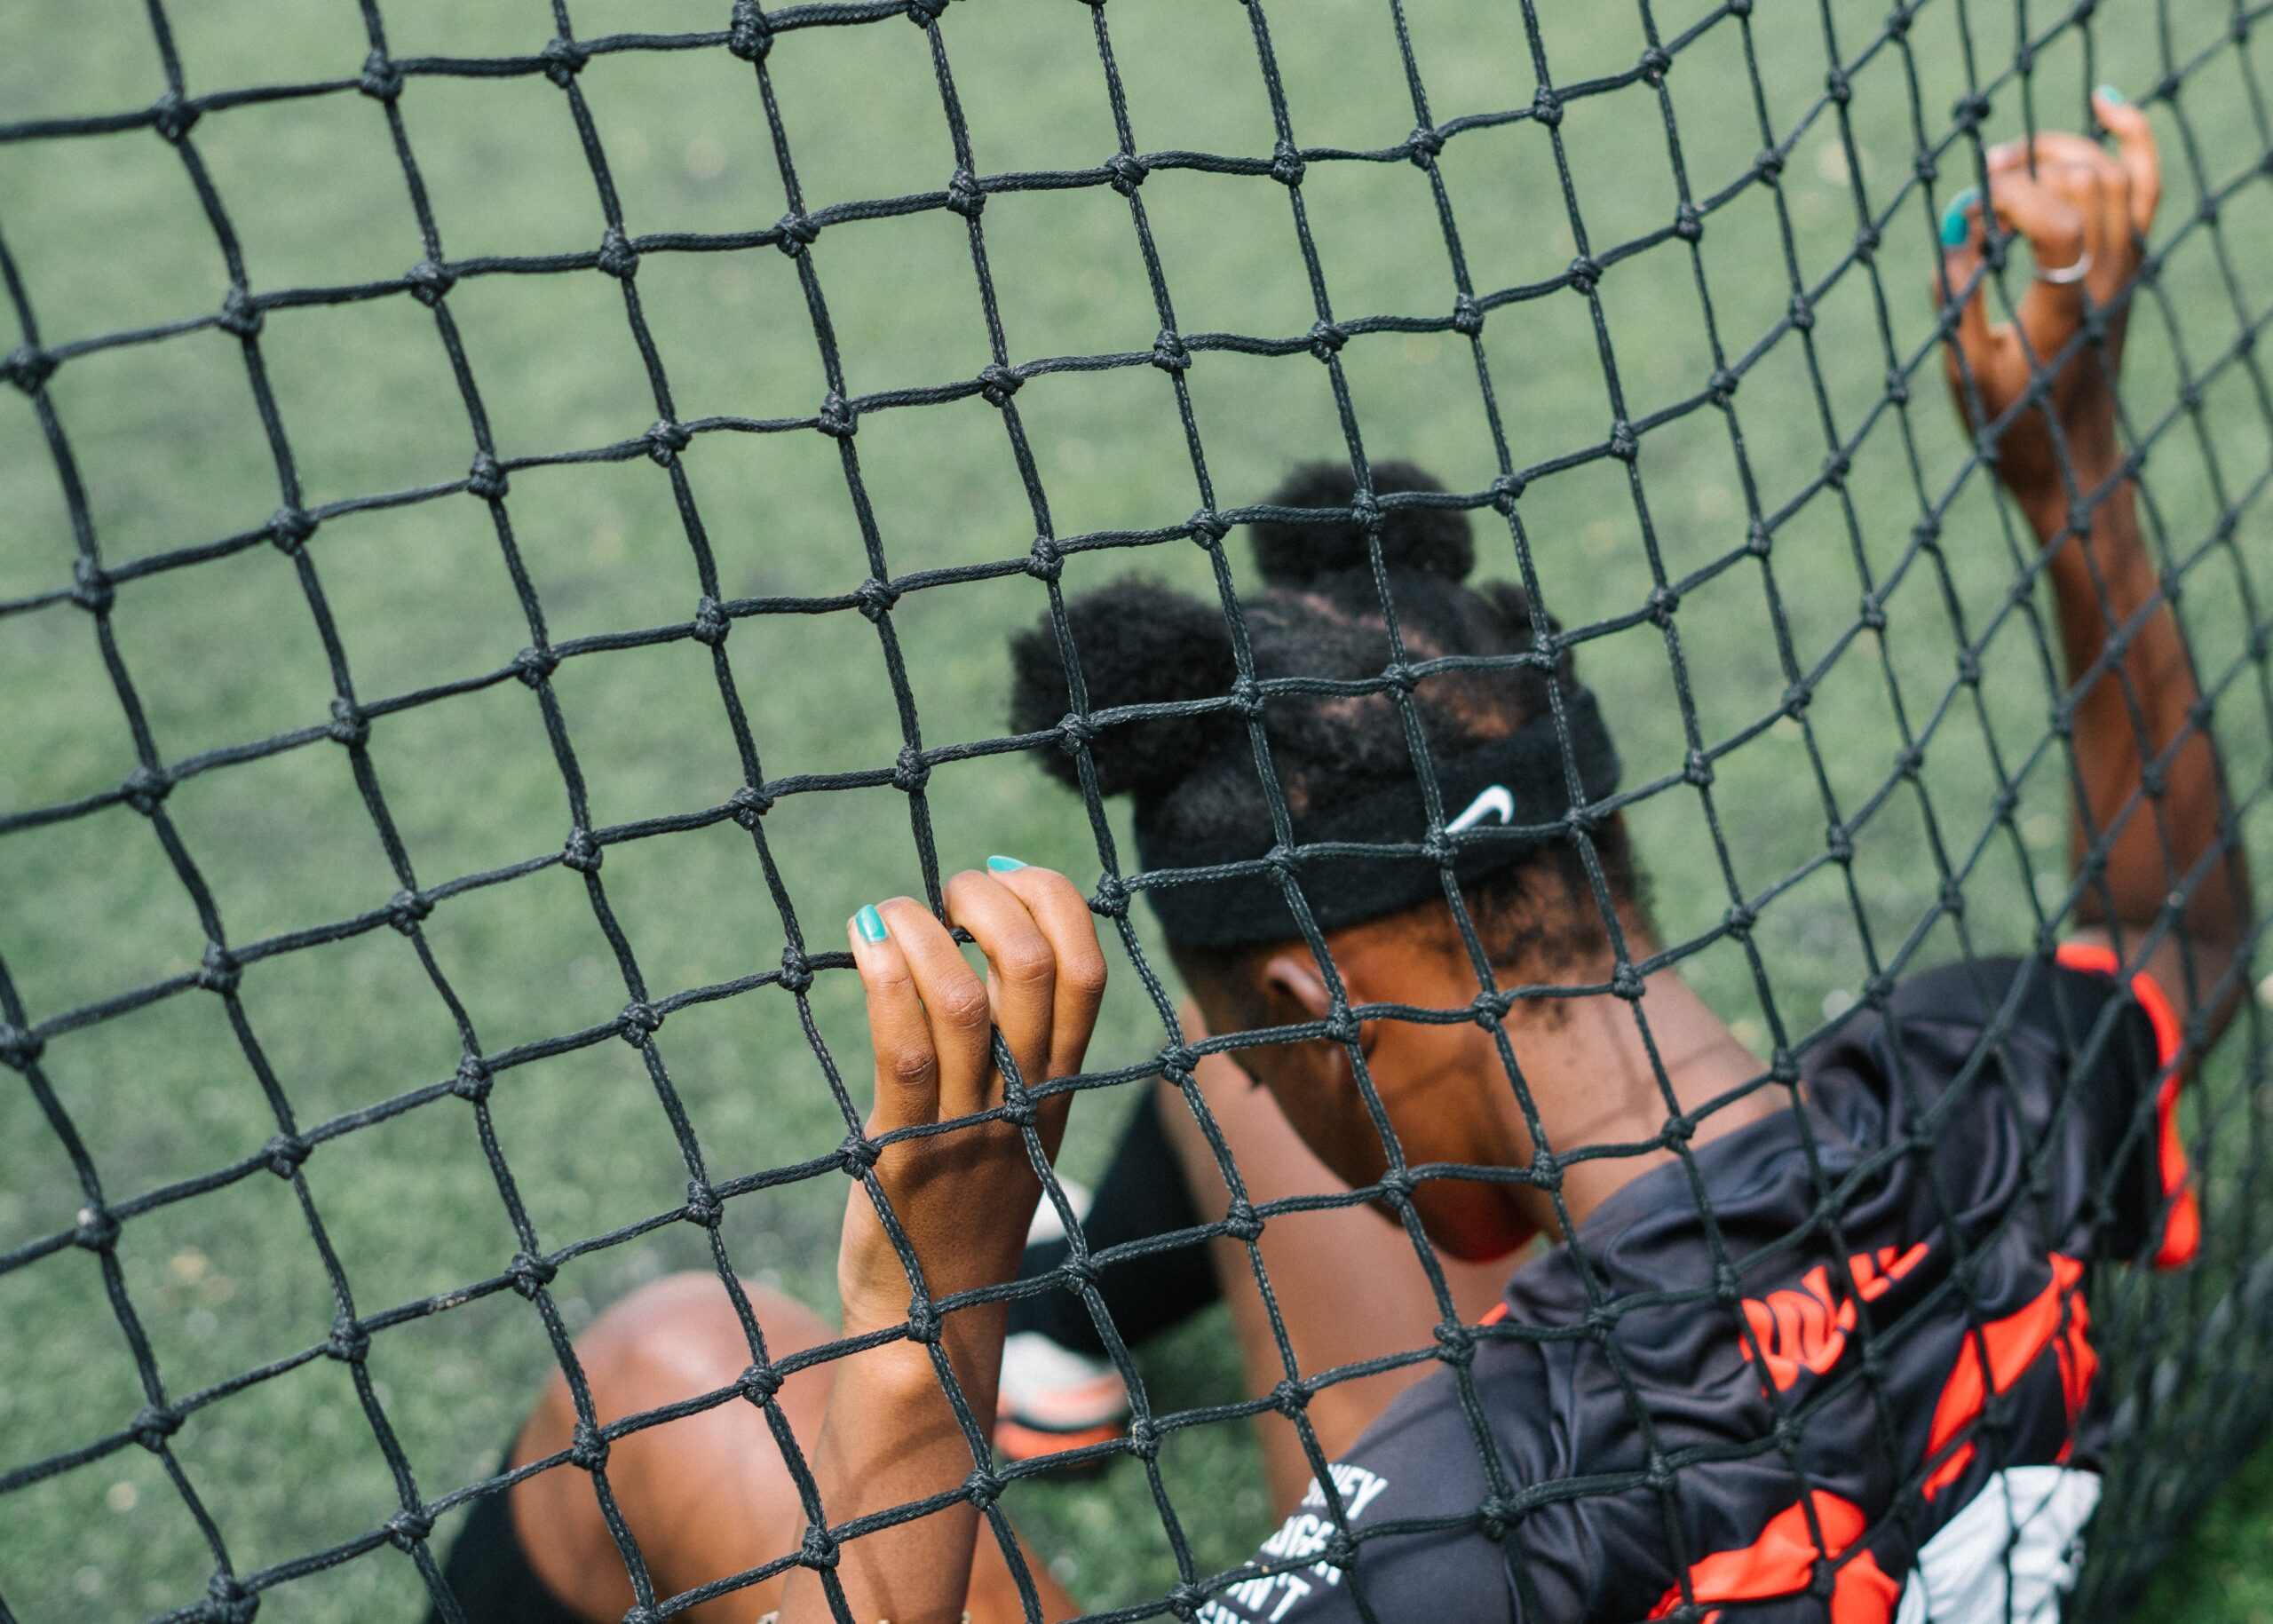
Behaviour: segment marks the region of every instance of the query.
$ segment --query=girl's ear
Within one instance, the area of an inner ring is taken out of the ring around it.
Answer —
[[[1270,1024],[1276,1026],[1326,1021],[1332,1012],[1333,998],[1314,957],[1304,947],[1297,947],[1272,955],[1262,970],[1263,990]],[[1363,1022],[1359,1038],[1361,1052],[1370,1055],[1382,1022]],[[1350,980],[1349,972],[1338,964],[1347,1001],[1354,1006],[1369,1001]]]
[[[1275,1026],[1327,1020],[1332,1009],[1332,997],[1311,955],[1305,949],[1298,947],[1272,955],[1262,970],[1263,989],[1271,1023]]]

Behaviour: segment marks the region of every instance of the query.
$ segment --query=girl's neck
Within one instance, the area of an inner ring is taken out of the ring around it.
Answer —
[[[1580,1224],[1608,1197],[1642,1174],[1674,1158],[1664,1132],[1672,1116],[1699,1117],[1690,1145],[1697,1146],[1769,1115],[1784,1104],[1781,1092],[1762,1087],[1732,1098],[1767,1070],[1671,968],[1648,977],[1642,997],[1634,1002],[1606,994],[1525,1008],[1529,1012],[1510,1024],[1517,1056],[1532,1092],[1548,1147],[1560,1159],[1585,1147],[1631,1147],[1631,1153],[1595,1156],[1564,1165],[1562,1203],[1573,1224]],[[1558,1227],[1552,1202],[1541,1195],[1538,1216],[1551,1233]]]

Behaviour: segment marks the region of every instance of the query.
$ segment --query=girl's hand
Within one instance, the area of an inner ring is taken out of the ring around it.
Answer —
[[[2048,538],[2065,521],[2069,495],[2043,412],[2048,407],[2079,493],[2103,482],[2119,463],[2113,398],[2128,307],[2110,313],[2104,343],[2061,358],[2092,310],[2110,305],[2134,277],[2162,187],[2154,139],[2145,115],[2103,89],[2094,97],[2094,110],[2119,145],[2115,154],[2077,135],[2042,132],[2031,142],[2007,143],[1988,154],[1988,203],[2005,229],[2027,238],[2038,268],[2011,321],[1992,326],[1985,310],[1986,278],[1967,304],[1944,360],[1960,413],[1976,432],[2000,417],[2025,395],[2034,374],[2051,373],[2043,401],[2015,417],[1998,443],[1996,471]],[[1954,200],[1943,225],[1945,281],[1936,288],[1936,303],[1961,294],[1980,268],[1985,246],[1981,195],[1969,189]],[[2062,272],[2086,265],[2075,280],[2058,280]]]
[[[875,1059],[875,1104],[866,1129],[871,1137],[982,1113],[1004,1104],[1004,1078],[993,1059],[992,1032],[999,1030],[1026,1088],[1078,1072],[1105,987],[1105,964],[1085,899],[1061,874],[994,858],[987,872],[959,872],[945,887],[948,919],[970,932],[986,956],[988,972],[983,984],[947,931],[921,902],[902,896],[863,910],[847,927],[864,989]],[[1012,1279],[1041,1188],[1019,1128],[1000,1119],[884,1146],[874,1173],[917,1260],[932,1299]],[[838,1271],[847,1335],[887,1327],[907,1319],[911,1287],[899,1253],[867,1194],[856,1191],[847,1206]],[[1067,1119],[1069,1094],[1037,1102],[1035,1126],[1046,1153],[1054,1158]]]

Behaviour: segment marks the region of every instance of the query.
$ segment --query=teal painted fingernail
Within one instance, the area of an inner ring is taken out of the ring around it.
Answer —
[[[1953,197],[1941,223],[1941,240],[1945,248],[1955,249],[1966,242],[1970,227],[1965,212],[1978,200],[1978,188],[1968,187]]]
[[[863,940],[872,944],[883,942],[889,933],[877,908],[873,904],[862,907],[856,915],[855,924]]]
[[[2128,105],[2126,98],[2117,88],[2108,84],[2098,85],[2095,94],[2112,105],[2119,107]]]
[[[1010,873],[1022,869],[1027,866],[1021,860],[1006,856],[994,855],[987,858],[986,866],[990,871],[997,873]]]

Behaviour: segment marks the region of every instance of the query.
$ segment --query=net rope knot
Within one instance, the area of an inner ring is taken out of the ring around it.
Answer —
[[[484,450],[478,453],[471,463],[466,481],[466,488],[470,494],[487,501],[501,500],[508,493],[509,480],[505,471],[490,452]]]
[[[289,1180],[312,1153],[313,1147],[310,1142],[297,1134],[280,1133],[269,1140],[263,1152],[263,1161],[268,1169],[281,1178]]]
[[[375,48],[367,56],[361,67],[357,87],[361,93],[382,102],[392,102],[401,94],[405,77],[402,68],[383,51]]]
[[[780,985],[793,994],[801,995],[810,989],[814,981],[814,972],[807,955],[794,946],[783,949],[779,974]]]
[[[1434,1327],[1434,1336],[1438,1345],[1435,1356],[1439,1362],[1454,1368],[1463,1368],[1473,1365],[1477,1340],[1470,1329],[1456,1321],[1442,1321]]]
[[[317,529],[319,521],[314,516],[297,507],[281,508],[272,516],[267,527],[268,539],[281,551],[289,556],[297,554]]]
[[[225,291],[217,323],[225,330],[242,339],[249,339],[258,335],[265,325],[265,312],[247,289],[240,284],[233,284]]]
[[[1095,1287],[1100,1279],[1102,1271],[1093,1257],[1085,1252],[1069,1256],[1058,1267],[1057,1272],[1060,1282],[1068,1288]]]
[[[1052,537],[1037,536],[1031,547],[1026,570],[1031,577],[1046,582],[1058,580],[1063,574],[1065,551]]]
[[[817,238],[820,227],[805,215],[793,211],[783,215],[773,228],[775,244],[781,252],[794,259],[803,254]]]
[[[637,274],[639,257],[629,239],[620,228],[611,225],[605,232],[596,254],[595,266],[603,273],[620,281],[630,281]]]
[[[647,456],[660,466],[669,467],[693,440],[692,432],[678,423],[659,419],[645,432],[644,440]]]
[[[816,426],[824,433],[837,440],[851,440],[857,432],[857,408],[842,394],[833,390],[826,395],[816,417]]]
[[[1161,1443],[1161,1433],[1158,1424],[1148,1415],[1134,1416],[1128,1426],[1127,1450],[1138,1460],[1150,1462],[1158,1457]]]
[[[589,1472],[597,1471],[605,1466],[611,1452],[609,1439],[590,1422],[579,1420],[574,1429],[568,1457],[570,1462]]]
[[[226,997],[234,992],[242,978],[242,965],[226,947],[218,941],[208,941],[196,978],[198,986]]]
[[[1113,188],[1125,197],[1132,196],[1148,177],[1148,167],[1130,153],[1117,153],[1107,160],[1105,168]]]
[[[837,1542],[824,1527],[809,1526],[802,1541],[798,1558],[800,1565],[812,1571],[822,1572],[834,1570],[838,1565],[840,1553]]]
[[[905,793],[915,794],[923,790],[928,783],[932,768],[922,753],[911,746],[902,748],[896,759],[891,780],[892,786]]]
[[[987,194],[975,175],[966,169],[958,168],[952,175],[946,194],[945,207],[967,219],[978,219],[985,206]]]
[[[152,126],[162,139],[170,144],[178,144],[185,139],[202,115],[202,108],[183,98],[178,91],[169,91],[154,103],[151,108]]]
[[[1478,1503],[1476,1515],[1478,1532],[1486,1539],[1496,1544],[1503,1539],[1515,1523],[1517,1515],[1515,1509],[1507,1499],[1494,1493],[1488,1495]]]
[[[249,1589],[232,1574],[217,1573],[210,1580],[208,1598],[201,1609],[203,1624],[251,1624],[259,1609],[260,1598],[257,1593]]]
[[[920,27],[928,28],[942,15],[949,4],[949,0],[906,0],[905,13],[910,21]]]
[[[647,1040],[663,1024],[664,1015],[647,1002],[638,1001],[628,1005],[617,1019],[618,1034],[635,1048],[642,1047]]]
[[[431,309],[438,306],[444,297],[455,284],[455,278],[441,265],[431,260],[421,260],[405,271],[403,279],[413,297]]]
[[[1444,150],[1445,138],[1437,129],[1428,126],[1416,126],[1408,138],[1406,146],[1408,158],[1418,166],[1424,169]]]
[[[1329,361],[1347,344],[1349,336],[1346,330],[1335,323],[1321,321],[1314,324],[1308,336],[1308,343],[1311,354],[1321,362]]]
[[[963,1491],[965,1497],[973,1507],[983,1513],[988,1510],[1000,1497],[1005,1485],[1004,1480],[993,1472],[980,1468],[974,1469],[966,1479]]]
[[[139,764],[128,773],[122,785],[121,792],[126,803],[131,809],[146,817],[154,815],[159,805],[170,794],[173,785],[170,776],[162,769]]]
[[[100,1253],[109,1250],[115,1243],[121,1230],[121,1221],[105,1207],[91,1204],[79,1208],[73,1236],[74,1243],[87,1251]]]
[[[494,1086],[494,1075],[486,1061],[481,1057],[469,1052],[463,1055],[450,1083],[450,1091],[459,1097],[478,1105],[487,1098]]]
[[[601,868],[604,858],[604,849],[588,828],[574,828],[564,847],[562,863],[573,871],[589,875]]]
[[[1277,144],[1269,172],[1271,178],[1291,189],[1300,186],[1307,166],[1292,142],[1281,140]]]
[[[1278,1413],[1291,1419],[1305,1411],[1311,1394],[1306,1384],[1292,1377],[1283,1377],[1274,1385],[1271,1394],[1271,1407]]]
[[[557,1265],[543,1258],[524,1251],[515,1254],[505,1272],[514,1290],[527,1299],[533,1300],[557,1275]]]
[[[1264,1228],[1264,1222],[1249,1202],[1242,1199],[1232,1202],[1223,1224],[1223,1233],[1242,1242],[1252,1242],[1260,1237]]]
[[[422,1509],[405,1509],[390,1518],[385,1525],[390,1542],[399,1550],[409,1553],[432,1533],[435,1518]]]
[[[544,75],[558,88],[566,91],[589,61],[590,53],[580,43],[566,37],[555,36],[546,42],[539,54],[544,64]]]
[[[695,640],[712,648],[719,647],[727,638],[732,628],[732,621],[717,600],[707,595],[700,597],[691,625],[691,634]]]
[[[560,661],[559,657],[550,648],[525,647],[515,657],[511,668],[518,678],[533,690],[536,688],[557,669]]]
[[[763,62],[772,48],[774,33],[756,0],[734,0],[731,13],[727,43],[730,52],[736,57],[753,65]]]
[[[978,376],[982,398],[989,404],[998,408],[1003,408],[1017,392],[1024,380],[1017,372],[998,363],[990,362]]]
[[[688,1186],[688,1199],[685,1211],[686,1220],[699,1227],[715,1230],[722,1221],[724,1213],[723,1201],[713,1187],[704,1181],[691,1180]]]
[[[433,899],[414,891],[400,891],[387,899],[387,923],[407,936],[435,911]]]
[[[361,1361],[367,1354],[371,1342],[369,1332],[351,1315],[343,1312],[335,1319],[325,1345],[327,1356],[340,1361],[352,1364]]]
[[[848,1137],[840,1145],[837,1152],[839,1164],[847,1175],[855,1178],[862,1178],[873,1168],[882,1153],[882,1147],[862,1135],[856,1133]]]
[[[1563,115],[1562,102],[1550,87],[1541,84],[1536,91],[1531,110],[1533,120],[1551,130],[1560,124]]]
[[[1643,82],[1654,87],[1660,83],[1674,64],[1674,56],[1661,46],[1652,45],[1645,50],[1638,60],[1636,72]]]
[[[0,376],[28,395],[36,394],[53,374],[58,364],[54,358],[29,344],[21,344],[11,350],[0,362]]]
[[[136,1415],[129,1430],[139,1446],[154,1454],[159,1452],[167,1439],[178,1432],[183,1423],[183,1415],[170,1406],[153,1404],[145,1406]]]
[[[1179,334],[1163,328],[1157,333],[1150,355],[1150,363],[1163,372],[1173,375],[1187,370],[1192,366],[1192,356]]]
[[[1452,330],[1472,340],[1484,331],[1485,315],[1483,305],[1471,295],[1464,291],[1456,296],[1451,321]]]
[[[754,1406],[762,1408],[770,1404],[781,1389],[784,1379],[779,1371],[770,1365],[752,1365],[745,1369],[736,1383],[736,1390],[743,1398]]]
[[[0,1020],[0,1065],[19,1072],[27,1072],[37,1062],[44,1049],[44,1041],[27,1029]]]
[[[358,748],[368,742],[371,732],[368,718],[352,700],[343,695],[334,699],[330,708],[332,719],[327,728],[328,734],[333,741],[351,749]]]

